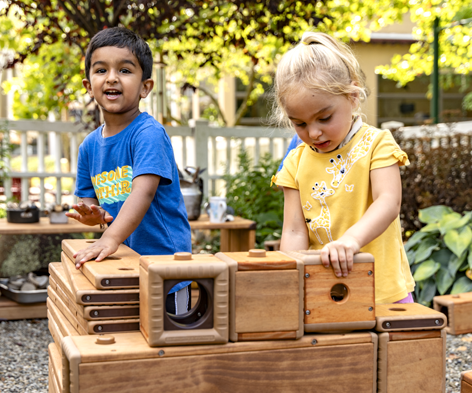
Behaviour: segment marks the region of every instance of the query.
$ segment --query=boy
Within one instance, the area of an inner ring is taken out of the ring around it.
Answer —
[[[89,94],[100,106],[105,123],[86,137],[79,149],[76,195],[82,200],[72,207],[78,212],[66,214],[87,225],[104,225],[112,223],[99,240],[74,255],[76,268],[92,259],[99,261],[114,253],[122,242],[141,255],[166,255],[182,251],[191,252],[191,235],[185,207],[180,189],[178,172],[170,140],[163,127],[149,115],[139,111],[139,102],[149,94],[154,86],[151,77],[153,60],[149,46],[141,37],[124,28],[110,28],[97,33],[90,42],[85,59],[86,78],[82,81]],[[188,283],[180,283],[170,291],[182,290],[180,300],[175,295],[175,306],[188,298]]]

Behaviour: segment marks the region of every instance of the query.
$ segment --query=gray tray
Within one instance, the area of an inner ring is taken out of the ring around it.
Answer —
[[[9,289],[5,284],[0,284],[0,290],[2,295],[18,303],[39,303],[46,302],[47,296],[47,289],[43,289],[32,291],[20,291]]]

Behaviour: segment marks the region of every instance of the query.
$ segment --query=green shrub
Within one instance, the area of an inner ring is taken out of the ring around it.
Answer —
[[[226,196],[227,200],[227,204],[235,210],[235,214],[257,222],[256,237],[256,247],[263,248],[265,240],[275,240],[280,239],[281,235],[283,219],[283,192],[275,187],[270,187],[271,178],[277,171],[280,161],[272,159],[272,156],[268,153],[261,157],[258,164],[254,166],[247,152],[243,152],[238,155],[238,174],[222,176],[226,182],[227,191]]]
[[[429,306],[435,295],[454,294],[472,291],[472,212],[468,211],[462,215],[453,211],[450,207],[439,205],[420,210],[418,215],[419,221],[427,225],[414,233],[405,245],[405,247],[413,276],[417,282],[415,293],[416,298],[419,303]]]

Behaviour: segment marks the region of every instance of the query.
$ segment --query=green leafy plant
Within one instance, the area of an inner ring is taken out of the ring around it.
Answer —
[[[419,231],[414,233],[405,245],[405,247],[413,276],[417,284],[415,291],[416,300],[420,303],[429,306],[434,296],[448,294],[455,294],[472,291],[472,211],[467,211],[462,215],[453,211],[449,206],[437,205],[419,211],[419,220],[426,225]]]
[[[253,165],[251,159],[245,150],[238,155],[238,173],[234,174],[228,174],[223,177],[226,182],[227,190],[226,196],[227,200],[227,204],[235,210],[235,214],[257,222],[256,237],[256,245],[261,249],[264,245],[264,241],[280,239],[281,235],[283,219],[283,194],[281,190],[270,187],[270,179],[277,171],[280,161],[274,160],[269,153],[262,156],[257,165]]]

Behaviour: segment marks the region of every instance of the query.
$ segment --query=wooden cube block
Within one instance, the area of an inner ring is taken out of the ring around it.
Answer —
[[[468,371],[466,371],[461,373],[461,393],[472,393],[472,370]]]
[[[374,260],[372,255],[365,253],[356,254],[354,258],[353,271],[346,277],[336,277],[332,268],[326,268],[322,265],[319,251],[300,251],[285,253],[293,258],[302,261],[304,265],[305,294],[304,299],[305,309],[304,324],[305,332],[322,332],[370,329],[375,326],[375,303]]]
[[[446,329],[447,333],[452,335],[463,334],[472,332],[472,292],[465,293],[454,295],[449,295],[437,296],[433,298],[433,305],[435,310],[439,311],[447,316],[448,322]]]
[[[445,392],[446,354],[446,332],[441,330],[401,332],[388,332],[379,334],[378,375],[378,393],[392,393]]]
[[[247,252],[219,253],[215,256],[227,263],[229,267],[230,297],[230,311],[229,316],[230,340],[235,342],[241,341],[285,339],[298,339],[303,336],[303,263],[278,252],[268,252],[264,250],[251,250]]]
[[[96,289],[139,288],[139,261],[140,255],[123,244],[120,244],[116,253],[111,255],[99,262],[89,261],[82,265],[81,270]],[[77,239],[68,239],[62,241],[62,249],[69,259],[74,260],[73,255],[80,250],[88,247],[97,240]]]
[[[199,345],[150,348],[140,333],[126,333],[114,335],[115,344],[101,345],[96,343],[97,336],[66,337],[63,342],[63,365],[64,391],[72,393],[101,393],[106,392],[123,393],[178,392],[230,392],[234,393],[259,392],[263,393],[320,392],[326,393],[353,392],[359,393],[376,392],[376,376],[377,336],[369,331],[360,333],[307,335],[298,340],[263,341],[230,343],[219,345]]]
[[[21,304],[2,296],[0,298],[0,320],[8,320],[29,319],[33,319],[46,318],[46,312],[47,310],[45,302],[28,304]]]
[[[384,304],[376,306],[376,330],[380,332],[401,331],[425,330],[438,329],[443,329],[447,324],[447,319],[445,315],[440,312],[434,310],[417,303],[408,303],[406,304]]]
[[[176,253],[175,255],[155,256],[142,256],[140,260],[140,317],[141,331],[150,346],[182,345],[200,343],[222,344],[228,341],[228,265],[211,255],[183,253]],[[181,315],[174,315],[166,311],[166,299],[169,292],[174,286],[183,281],[197,282],[200,290],[200,296],[196,306],[186,313]]]

